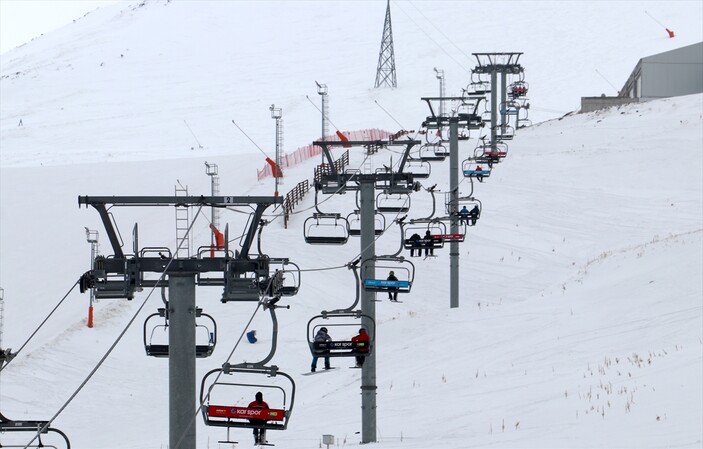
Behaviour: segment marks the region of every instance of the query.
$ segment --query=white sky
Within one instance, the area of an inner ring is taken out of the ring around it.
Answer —
[[[117,3],[117,0],[0,0],[0,54],[29,41],[35,37],[63,26],[82,16],[86,13],[110,4]]]

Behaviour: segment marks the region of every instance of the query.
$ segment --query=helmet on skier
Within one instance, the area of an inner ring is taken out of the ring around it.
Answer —
[[[319,329],[321,330],[319,331],[327,333],[328,331],[326,327],[323,327]]]
[[[390,275],[394,275],[394,271],[390,271],[389,274]]]

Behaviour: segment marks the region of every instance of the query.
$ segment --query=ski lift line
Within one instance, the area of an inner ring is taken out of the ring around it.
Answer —
[[[412,1],[408,1],[409,4],[415,8],[426,21],[431,25],[451,44],[464,56],[468,59],[471,59],[471,56],[467,54],[459,47],[447,36],[431,21],[422,12],[419,8],[416,7]]]
[[[269,157],[257,143],[247,135],[241,127],[232,119],[232,122],[248,140],[252,142],[261,153],[267,158],[269,158]]]
[[[161,286],[166,273],[175,259],[171,257],[154,285],[149,292],[147,296],[124,328],[113,343],[91,371],[63,405],[59,409],[34,436],[24,448],[28,448],[41,435],[66,408],[91,379],[109,356],[124,336],[148,302],[157,287]],[[196,219],[202,210],[202,203],[196,213],[196,216],[191,223],[184,236],[181,240],[175,253],[176,255],[192,230]]]
[[[652,16],[652,15],[647,12],[649,11],[644,10],[644,13],[648,16],[658,24],[664,28],[666,28],[666,26],[658,20]]]
[[[381,106],[379,102],[376,100],[374,100],[374,103],[392,119],[397,125],[401,127],[402,130],[406,129],[400,122],[396,120],[394,116],[389,113],[385,108]]]
[[[465,67],[451,55],[436,41],[421,27],[419,25],[412,17],[405,12],[398,2],[394,0],[393,2],[408,18],[420,31],[424,34],[438,47],[454,62],[458,65],[465,71],[470,74],[472,72]]]
[[[614,89],[618,94],[619,92],[620,91],[597,69],[595,69],[596,73],[597,73]]]
[[[199,149],[203,149],[204,148],[201,144],[197,138],[195,134],[190,127],[185,119],[184,118],[184,122],[186,126],[195,140],[199,147]],[[179,183],[180,185],[180,182]]]
[[[54,313],[58,308],[65,300],[75,288],[79,283],[79,281],[76,281],[69,290],[34,331],[25,342],[14,354],[14,356],[18,355],[29,342]],[[13,357],[8,360],[5,363],[1,368],[0,366],[0,372],[13,361],[16,357]]]

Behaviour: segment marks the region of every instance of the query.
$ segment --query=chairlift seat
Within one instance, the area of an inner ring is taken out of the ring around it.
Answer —
[[[348,236],[306,236],[305,239],[306,243],[313,244],[345,244],[348,240]]]
[[[414,240],[409,238],[404,240],[404,249],[422,249],[427,248],[438,249],[443,247],[443,240],[439,236],[441,235],[432,235],[432,239],[423,238]]]
[[[486,169],[478,170],[472,169],[468,169],[463,171],[465,177],[469,177],[471,178],[480,176],[485,177],[489,177],[491,172],[490,170],[484,170]]]
[[[385,292],[390,291],[396,291],[400,292],[409,291],[411,285],[409,281],[403,280],[394,281],[390,280],[380,279],[364,279],[364,286],[366,290],[371,291]]]
[[[298,291],[298,287],[294,286],[283,286],[278,289],[278,293],[282,296],[292,296],[296,295]]]
[[[145,345],[146,355],[159,358],[165,358],[169,357],[169,345],[157,344]],[[196,358],[204,358],[208,357],[213,354],[214,349],[214,345],[196,345],[195,354]]]
[[[486,156],[494,158],[503,158],[507,156],[507,152],[505,151],[488,151],[484,152],[484,156]]]
[[[285,411],[281,409],[269,409],[246,407],[227,406],[215,405],[209,405],[207,408],[207,413],[210,417],[234,419],[254,419],[270,421],[283,421],[285,416]]]
[[[439,239],[446,242],[447,241],[452,241],[463,242],[465,239],[465,234],[462,234],[459,233],[455,234],[443,234],[433,235],[433,238]]]
[[[368,350],[370,345],[367,345],[367,342],[359,341],[331,341],[327,342],[313,342],[313,353],[317,355],[332,356],[342,353],[347,355],[351,352],[355,355],[364,356],[369,354]]]
[[[380,206],[376,209],[382,213],[402,213],[407,212],[410,210],[409,206],[396,206],[388,205],[386,206]]]

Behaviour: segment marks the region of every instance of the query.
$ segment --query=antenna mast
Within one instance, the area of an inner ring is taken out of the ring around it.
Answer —
[[[385,86],[397,88],[396,72],[395,65],[393,43],[390,7],[390,0],[388,0],[385,18],[382,41],[379,54],[376,78],[374,87],[377,88]]]
[[[95,270],[95,260],[99,250],[99,234],[97,230],[91,230],[85,226],[86,237],[86,241],[91,244],[91,270]],[[94,289],[90,289],[90,298],[87,325],[87,327],[92,328],[94,324],[93,315],[94,310],[93,305],[95,301],[95,294],[93,290]]]
[[[282,108],[276,108],[273,103],[269,108],[271,112],[271,118],[276,120],[275,149],[275,166],[273,175],[275,179],[275,191],[274,196],[278,196],[278,192],[279,178],[281,177],[280,164],[280,155],[282,151],[283,143],[283,133],[282,112]]]
[[[206,174],[211,177],[211,195],[214,197],[219,195],[219,189],[220,183],[218,173],[218,165],[214,163],[211,164],[205,161],[206,169]],[[211,223],[215,228],[219,230],[219,209],[215,207],[211,207]],[[211,244],[214,245],[216,244],[215,239],[215,234],[213,233],[211,237]]]

